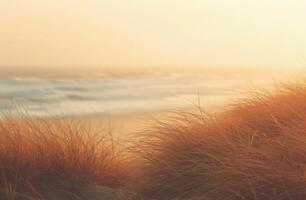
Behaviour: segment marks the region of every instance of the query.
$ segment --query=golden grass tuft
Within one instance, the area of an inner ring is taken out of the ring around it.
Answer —
[[[48,119],[35,119],[28,116],[17,118],[11,115],[7,115],[0,120],[0,182],[2,190],[0,193],[1,200],[4,195],[7,200],[24,199],[47,199],[50,194],[59,191],[63,191],[67,199],[72,199],[82,188],[85,185],[91,184],[113,188],[117,188],[123,185],[127,178],[127,166],[125,166],[125,153],[118,149],[116,141],[107,133],[93,132],[80,122],[47,118]]]
[[[141,135],[139,144],[136,148],[137,154],[141,158],[143,168],[142,181],[138,183],[138,198],[163,200],[178,199],[225,200],[302,200],[306,199],[306,87],[304,83],[287,86],[283,86],[274,94],[267,92],[257,93],[226,108],[224,112],[214,115],[205,114],[202,110],[198,113],[181,113],[169,120],[160,122],[153,129],[151,128]]]

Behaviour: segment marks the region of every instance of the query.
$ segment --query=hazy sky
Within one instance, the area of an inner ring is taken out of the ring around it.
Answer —
[[[300,68],[306,65],[306,0],[300,0],[85,0],[0,0],[0,66],[6,66],[43,68],[54,67],[78,67],[88,68],[111,67],[115,68],[142,67],[211,67],[227,67]]]

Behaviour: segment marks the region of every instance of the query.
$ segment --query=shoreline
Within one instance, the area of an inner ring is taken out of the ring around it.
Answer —
[[[75,121],[89,125],[90,129],[99,131],[103,130],[110,131],[112,135],[118,138],[124,138],[130,135],[134,134],[147,128],[153,125],[155,120],[162,120],[166,119],[172,115],[172,110],[164,110],[144,112],[119,113],[101,114],[95,114],[79,116],[54,117],[56,119],[69,120]],[[187,108],[183,110],[189,111],[187,110],[191,110]]]
[[[74,115],[39,115],[31,115],[21,111],[11,116],[10,113],[1,116],[0,118],[5,120],[7,115],[11,119],[16,120],[20,119],[21,121],[29,117],[30,119],[38,122],[41,121],[46,121],[50,120],[54,122],[70,122],[75,125],[85,127],[91,132],[100,133],[110,132],[112,136],[116,138],[125,139],[144,130],[152,128],[156,122],[161,121],[166,121],[170,119],[180,113],[200,113],[198,106],[191,106],[187,107],[183,107],[175,109],[171,108],[152,111],[142,111],[114,113],[98,113],[94,114]],[[213,114],[223,112],[223,108],[228,104],[225,104],[206,107],[201,107],[205,112],[209,114]]]
[[[186,108],[172,109],[166,109],[154,111],[137,112],[125,113],[120,113],[98,114],[92,114],[79,116],[75,116],[55,117],[54,119],[70,120],[75,121],[89,125],[90,129],[100,131],[102,130],[111,131],[112,135],[116,137],[121,139],[137,133],[150,128],[158,121],[166,121],[171,118],[176,116],[176,114],[188,112],[196,113],[200,113],[197,107],[184,107]],[[204,107],[203,110],[209,114],[213,114],[221,112],[220,108],[224,108],[227,104],[222,105],[218,105],[207,108]]]

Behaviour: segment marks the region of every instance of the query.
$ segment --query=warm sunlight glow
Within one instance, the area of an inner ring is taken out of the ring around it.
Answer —
[[[306,200],[306,4],[306,0],[0,0],[0,200],[78,200],[82,199],[135,200],[201,200]]]
[[[81,0],[67,1],[58,0],[48,1],[42,1],[30,0],[26,1],[8,0],[1,0],[0,5],[1,16],[0,21],[0,65],[4,68],[9,66],[22,67],[70,67],[91,68],[116,67],[120,68],[143,67],[193,67],[197,68],[214,67],[227,67],[300,68],[306,65],[306,35],[306,2],[302,0],[271,0],[267,1],[245,0],[187,0],[111,0],[99,0],[85,1]]]

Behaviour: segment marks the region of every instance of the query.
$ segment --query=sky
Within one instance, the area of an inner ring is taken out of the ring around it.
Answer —
[[[41,0],[0,0],[0,70],[9,68],[17,70],[68,69],[128,69],[133,68],[144,69],[155,68],[174,69],[183,68],[187,69],[222,68],[268,69],[272,68],[283,69],[297,69],[306,67],[306,0],[184,0]]]

